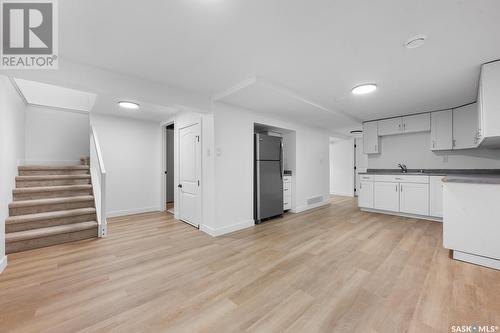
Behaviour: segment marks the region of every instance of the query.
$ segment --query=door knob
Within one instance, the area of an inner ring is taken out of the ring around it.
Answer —
[[[178,188],[182,188],[182,184],[180,184],[179,183]]]

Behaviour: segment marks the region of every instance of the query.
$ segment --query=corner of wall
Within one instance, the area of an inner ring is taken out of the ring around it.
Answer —
[[[209,226],[205,225],[200,225],[200,230],[214,237],[220,236],[252,227],[255,225],[253,218],[252,220],[242,221],[242,222],[227,226],[220,228],[213,228]]]
[[[0,259],[0,273],[2,273],[5,269],[7,265],[7,256],[4,256],[4,257]]]

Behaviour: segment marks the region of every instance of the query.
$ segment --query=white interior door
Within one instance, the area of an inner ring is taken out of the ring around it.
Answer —
[[[199,227],[201,216],[201,159],[200,124],[195,124],[179,130],[179,183],[178,187],[179,193],[179,218],[184,221],[196,227]]]

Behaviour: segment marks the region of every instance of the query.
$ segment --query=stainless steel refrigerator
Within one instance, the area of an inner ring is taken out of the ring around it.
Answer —
[[[263,220],[276,216],[283,216],[283,146],[281,137],[271,136],[263,134],[255,134],[255,162],[254,171],[255,175],[254,180],[254,221],[258,224]]]

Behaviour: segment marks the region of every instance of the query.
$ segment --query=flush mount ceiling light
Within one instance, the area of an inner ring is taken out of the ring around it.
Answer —
[[[417,48],[423,45],[428,36],[421,34],[410,38],[404,43],[404,46],[408,49],[412,49]]]
[[[353,88],[352,91],[353,94],[358,95],[367,94],[372,92],[376,90],[377,89],[377,85],[375,84],[362,84],[364,85],[360,85]]]
[[[123,108],[130,109],[137,109],[139,108],[139,104],[134,102],[126,101],[122,101],[118,102],[118,105]]]

